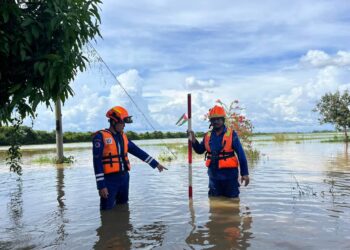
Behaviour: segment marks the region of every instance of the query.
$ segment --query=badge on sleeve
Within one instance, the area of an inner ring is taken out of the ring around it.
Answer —
[[[106,144],[112,144],[112,139],[111,138],[107,138],[106,140]]]
[[[101,147],[101,143],[98,141],[97,140],[94,144],[95,149],[96,148],[100,148]]]

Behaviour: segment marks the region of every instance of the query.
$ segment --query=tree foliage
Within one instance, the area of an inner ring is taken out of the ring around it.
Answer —
[[[19,114],[18,118],[22,119],[29,115],[33,117],[39,103],[45,103],[48,107],[51,101],[61,99],[63,103],[74,92],[69,85],[76,75],[78,70],[83,71],[88,61],[82,53],[82,47],[91,39],[100,34],[98,29],[100,21],[97,5],[101,0],[45,0],[25,1],[5,0],[1,2],[0,15],[0,125],[13,121],[14,110]]]
[[[348,89],[342,93],[338,91],[334,93],[327,93],[323,96],[322,96],[320,100],[317,104],[314,110],[315,112],[319,112],[320,116],[319,120],[321,124],[328,123],[335,125],[336,129],[344,131],[345,135],[345,140],[347,141],[349,140],[348,135],[348,131],[350,124],[350,95]]]
[[[59,99],[63,102],[74,92],[69,85],[76,75],[78,70],[83,71],[88,60],[82,53],[83,46],[96,36],[100,35],[99,31],[100,17],[98,11],[99,0],[2,0],[0,8],[0,125],[11,123],[15,131],[11,133],[12,141],[9,151],[8,163],[11,170],[21,174],[19,145],[15,138],[22,120],[28,116],[34,118],[38,103],[44,103],[48,106]]]
[[[9,128],[9,129],[8,133],[12,134],[6,138],[9,138],[9,143],[8,143],[10,146],[8,150],[8,157],[6,158],[7,164],[10,168],[10,171],[16,172],[19,175],[23,174],[22,173],[21,160],[22,154],[20,150],[21,143],[18,139],[22,136],[22,132],[20,129],[20,125],[22,124],[22,120],[16,118],[12,121],[13,125],[13,126]]]

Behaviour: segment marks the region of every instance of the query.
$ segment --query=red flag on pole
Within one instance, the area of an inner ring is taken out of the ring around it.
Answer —
[[[184,113],[179,119],[176,124],[177,126],[181,126],[188,121],[188,117],[187,114]]]

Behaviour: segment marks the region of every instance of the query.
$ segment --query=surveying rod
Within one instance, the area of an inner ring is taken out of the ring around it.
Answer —
[[[192,187],[192,148],[191,133],[189,133],[188,142],[188,163],[189,167],[188,170],[188,176],[189,186],[188,191],[189,199],[192,199],[193,192]],[[191,110],[191,94],[189,93],[187,97],[188,107],[188,131],[192,131],[192,124],[191,115],[192,117]]]

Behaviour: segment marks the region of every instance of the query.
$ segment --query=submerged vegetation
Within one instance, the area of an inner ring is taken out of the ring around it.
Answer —
[[[273,138],[272,140],[276,142],[282,142],[287,141],[288,137],[284,134],[275,134],[274,136],[273,134]]]
[[[318,192],[314,190],[314,189],[311,185],[307,184],[302,184],[296,177],[293,173],[291,175],[294,181],[295,186],[292,187],[292,191],[297,192],[297,193],[299,197],[305,196],[309,196],[325,198],[326,196],[330,196],[334,198],[335,196],[340,195],[335,189],[336,183],[334,179],[333,178],[329,179],[325,179],[324,178],[323,183],[328,184],[327,190],[318,191]]]
[[[188,151],[188,145],[185,143],[182,143],[178,144],[160,144],[166,148],[158,155],[158,159],[165,162],[169,162],[175,160],[179,158],[185,158]],[[196,154],[193,154],[194,157],[196,157]]]
[[[57,157],[50,157],[46,155],[33,160],[33,163],[44,164],[57,164]],[[64,157],[63,164],[71,164],[75,162],[76,161],[74,157],[72,156]]]
[[[332,138],[320,141],[323,143],[325,143],[336,142],[334,143],[341,142],[347,142],[345,137],[343,136],[334,135]]]

